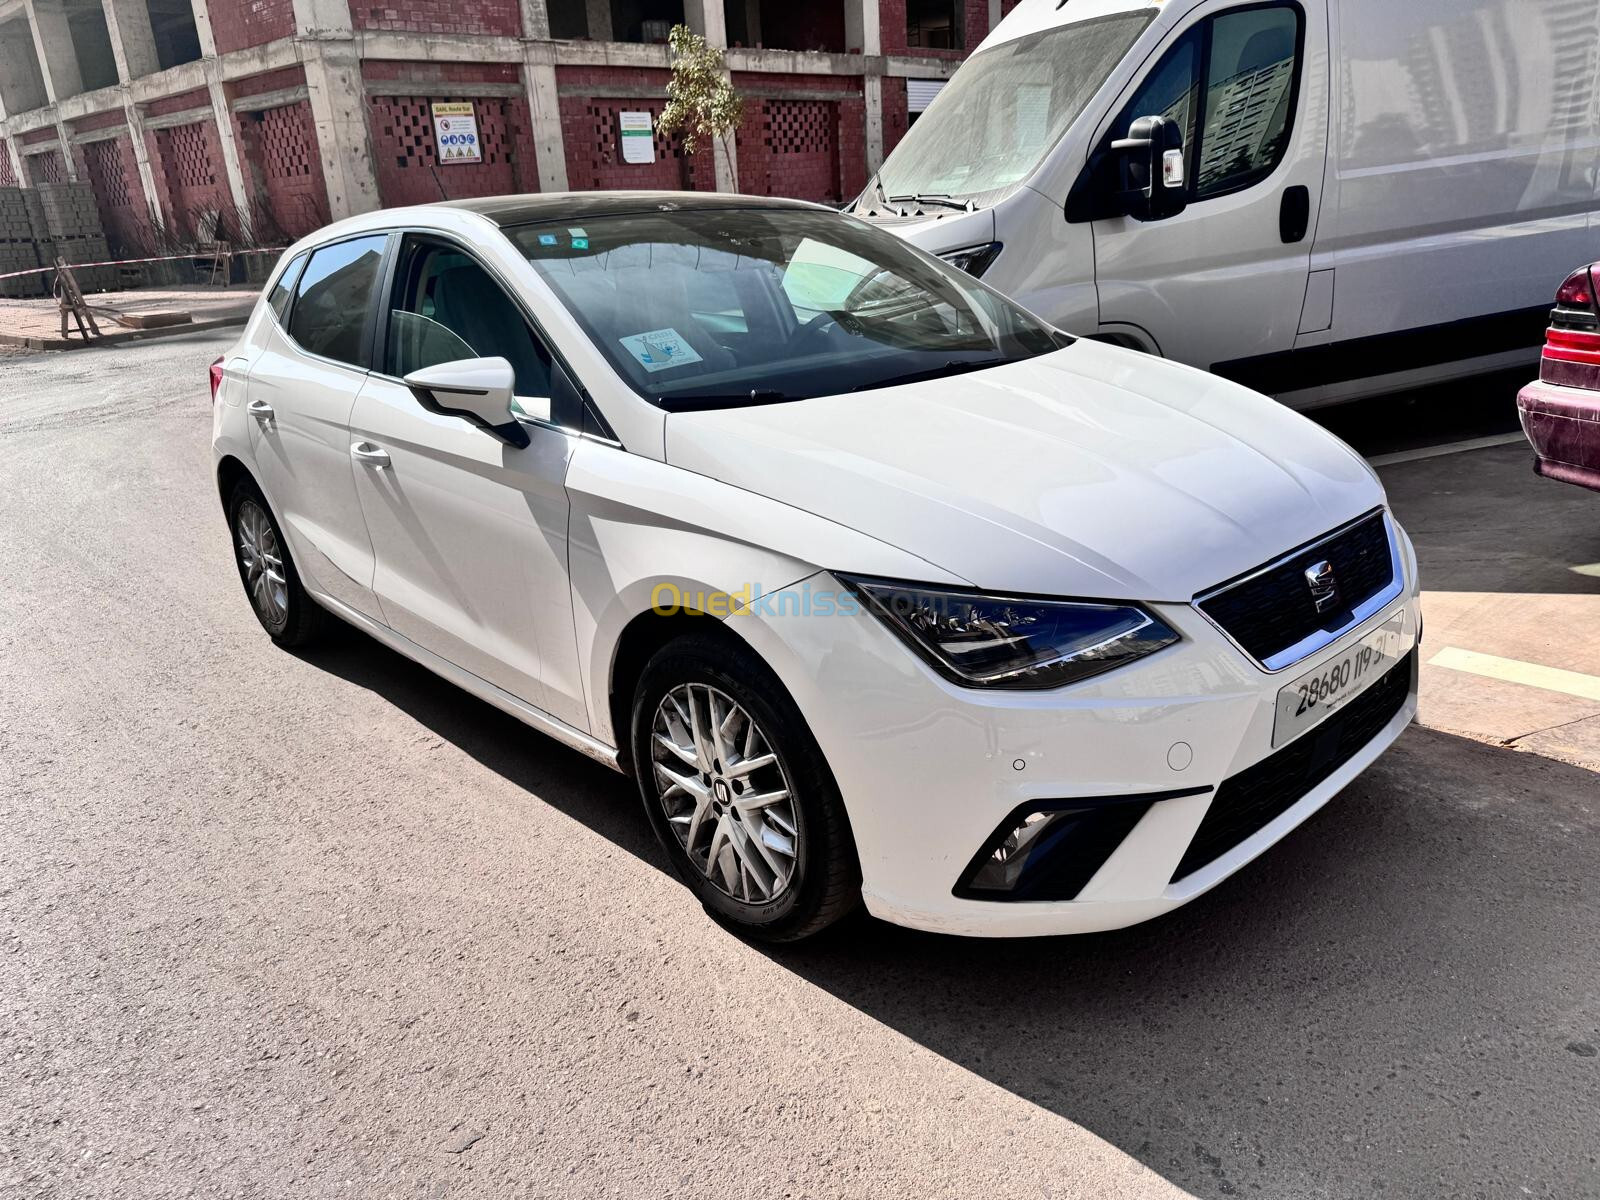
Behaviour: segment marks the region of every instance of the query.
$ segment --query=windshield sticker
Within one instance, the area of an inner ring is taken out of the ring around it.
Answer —
[[[679,366],[702,362],[701,356],[694,351],[674,328],[664,328],[618,339],[623,346],[646,371],[654,372]]]
[[[589,247],[588,239],[583,237],[572,237],[571,244],[574,249],[587,250]]]
[[[570,236],[576,238],[586,238],[587,235],[585,227],[568,227],[567,231]]]
[[[538,235],[538,243],[542,246],[553,246],[557,244],[558,240],[556,235],[547,233]]]

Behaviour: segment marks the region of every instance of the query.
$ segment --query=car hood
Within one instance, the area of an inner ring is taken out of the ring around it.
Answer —
[[[828,518],[919,556],[978,587],[1005,592],[1182,602],[1383,503],[1383,491],[1369,468],[1341,441],[1276,402],[1202,371],[1083,339],[1056,353],[985,371],[869,392],[667,417],[667,462]]]

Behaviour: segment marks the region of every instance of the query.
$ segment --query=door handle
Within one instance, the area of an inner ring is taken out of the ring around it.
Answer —
[[[262,400],[252,400],[247,405],[247,412],[258,419],[264,421],[272,420],[275,414],[273,407],[268,403]]]
[[[1279,220],[1281,242],[1285,244],[1296,244],[1304,238],[1308,230],[1310,211],[1309,189],[1304,185],[1294,185],[1285,189],[1281,197]]]
[[[390,455],[381,448],[369,442],[362,441],[351,445],[351,454],[353,458],[376,468],[386,467],[390,462]]]

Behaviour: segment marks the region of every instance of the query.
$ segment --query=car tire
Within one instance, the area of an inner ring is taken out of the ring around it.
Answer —
[[[234,488],[226,508],[237,568],[253,613],[274,642],[283,649],[307,645],[322,633],[330,617],[305,591],[275,515],[258,487],[250,479],[242,479]]]
[[[647,817],[679,876],[715,918],[744,935],[769,942],[790,942],[812,937],[860,906],[860,868],[844,807],[829,766],[792,698],[758,655],[721,628],[714,632],[689,634],[668,643],[649,660],[636,687],[631,720],[632,759]],[[700,745],[689,725],[699,723],[711,765],[690,762],[685,753]],[[722,733],[711,734],[713,710],[721,717]],[[768,801],[784,791],[788,800]]]

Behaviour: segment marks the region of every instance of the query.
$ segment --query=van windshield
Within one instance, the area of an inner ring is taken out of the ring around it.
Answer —
[[[1026,179],[1056,143],[1155,14],[1153,9],[1091,19],[1024,36],[980,52],[963,64],[883,164],[876,181],[887,199],[928,195],[970,200],[979,206],[991,203]]]

